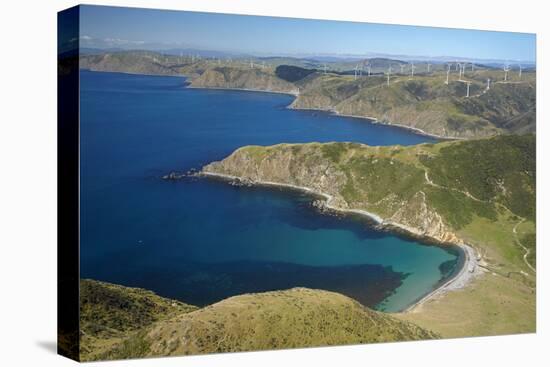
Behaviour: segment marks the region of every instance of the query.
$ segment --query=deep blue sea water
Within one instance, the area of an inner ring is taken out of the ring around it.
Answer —
[[[322,215],[311,206],[312,198],[302,193],[282,189],[236,187],[211,179],[189,179],[173,182],[162,180],[161,176],[173,170],[185,171],[225,157],[238,147],[251,144],[268,145],[279,143],[350,141],[373,145],[416,144],[435,140],[403,129],[318,112],[287,110],[293,96],[251,92],[192,89],[184,87],[184,78],[81,71],[81,277],[150,289],[161,295],[200,305],[210,304],[232,295],[302,286],[337,291],[348,295],[367,305],[390,311],[400,310],[433,288],[457,260],[457,254],[441,248],[373,229],[362,218]]]

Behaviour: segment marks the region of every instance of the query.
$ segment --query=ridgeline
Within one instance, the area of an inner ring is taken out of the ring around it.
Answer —
[[[370,76],[363,66],[360,72],[353,69],[351,64],[336,62],[326,64],[305,59],[279,58],[262,58],[230,60],[200,59],[159,54],[147,51],[132,51],[80,56],[80,68],[98,71],[106,71],[161,75],[180,75],[188,77],[192,87],[254,90],[259,91],[287,93],[297,96],[291,107],[298,109],[313,109],[372,119],[380,123],[399,125],[440,137],[465,139],[486,137],[503,134],[535,132],[536,75],[534,71],[524,71],[521,76],[510,73],[505,82],[501,71],[490,67],[477,66],[471,70],[465,70],[463,75],[453,70],[447,83],[446,64],[435,64],[428,72],[424,64],[417,65],[413,77],[409,64],[399,60],[383,59],[370,59],[362,61],[362,65],[368,62],[371,68]],[[393,69],[388,81],[386,74],[390,65]]]

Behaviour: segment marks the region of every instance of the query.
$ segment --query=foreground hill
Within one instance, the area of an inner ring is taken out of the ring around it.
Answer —
[[[388,315],[368,309],[352,299],[337,293],[303,288],[295,288],[290,290],[235,296],[201,309],[172,300],[165,299],[148,291],[89,280],[81,280],[81,287],[81,358],[85,360],[131,358],[149,356],[160,356],[286,348],[428,339],[438,337],[433,333],[425,330],[407,321],[402,321]]]
[[[446,84],[447,75],[445,65],[436,65],[427,73],[426,64],[416,64],[416,75],[410,76],[410,65],[402,61],[386,59],[368,59],[358,63],[327,62],[327,72],[324,72],[325,63],[316,63],[309,60],[287,60],[291,65],[280,64],[285,60],[280,58],[227,60],[180,57],[142,51],[131,51],[94,55],[84,55],[80,57],[80,67],[84,69],[158,75],[184,75],[188,77],[192,87],[242,89],[293,94],[298,96],[290,107],[300,109],[315,109],[374,119],[381,123],[394,124],[416,129],[432,135],[451,138],[477,138],[509,133],[517,134],[535,132],[536,73],[524,71],[521,78],[512,71],[505,82],[501,71],[477,66],[474,70],[466,70],[462,77],[453,69]],[[393,69],[389,84],[384,73],[390,65]],[[359,65],[363,66],[360,76],[355,77],[353,68]],[[373,74],[367,77],[366,64],[371,66]],[[470,83],[469,98],[466,94]],[[487,90],[488,79],[490,86]]]
[[[81,330],[80,347],[80,353],[83,360],[109,358],[109,350],[116,345],[120,354],[127,353],[131,355],[134,346],[124,342],[128,336],[138,332],[143,328],[149,326],[155,322],[169,317],[196,310],[197,307],[188,305],[178,301],[162,298],[147,290],[126,287],[87,279],[82,279],[80,283],[80,326]]]
[[[303,187],[330,196],[329,205],[335,208],[369,212],[383,219],[385,224],[404,229],[410,233],[431,238],[439,242],[466,243],[476,248],[482,266],[498,278],[497,283],[485,290],[479,304],[472,309],[472,319],[487,325],[485,312],[499,315],[491,318],[491,324],[483,329],[463,330],[464,335],[485,335],[506,330],[512,332],[532,331],[534,326],[535,242],[535,198],[536,186],[535,135],[511,135],[479,140],[447,142],[406,147],[399,146],[375,147],[351,143],[335,143],[283,144],[267,147],[252,146],[240,148],[221,162],[215,162],[203,167],[203,173],[228,175],[248,184],[265,182]],[[439,314],[426,315],[425,327],[440,332],[445,336],[459,336],[446,326],[456,321],[459,312],[448,311],[449,320],[436,322],[430,318]],[[463,301],[471,308],[476,300],[465,297]],[[508,294],[501,303],[493,304],[493,300]],[[457,311],[456,306],[446,304],[449,310]],[[479,279],[472,287],[481,284]]]

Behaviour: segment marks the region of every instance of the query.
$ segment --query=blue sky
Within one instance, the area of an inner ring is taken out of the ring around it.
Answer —
[[[536,57],[536,39],[534,34],[469,30],[333,21],[233,15],[222,14],[112,7],[82,6],[80,35],[82,47],[116,47],[128,49],[150,49],[195,48],[211,50],[242,52],[260,55],[271,54],[297,55],[318,54],[358,54],[375,53],[418,56],[453,56],[466,58],[534,61]]]

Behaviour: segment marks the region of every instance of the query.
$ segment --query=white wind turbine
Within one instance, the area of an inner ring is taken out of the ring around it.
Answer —
[[[467,86],[467,91],[466,98],[469,98],[470,94],[470,88],[471,82],[469,81],[466,82]]]
[[[428,63],[427,66],[427,73],[429,74],[430,73],[431,63]]]
[[[503,67],[504,75],[504,81],[506,82],[507,80],[508,72],[510,69],[509,65],[507,64]]]
[[[390,82],[390,78],[391,72],[392,70],[391,65],[389,65],[387,73],[386,72],[387,78],[387,85],[389,88]]]
[[[354,80],[358,79],[357,78],[359,65],[357,64],[354,69]]]
[[[518,76],[520,80],[522,76],[522,65],[520,64],[518,64],[519,68],[519,71]]]
[[[488,78],[487,81],[486,91],[490,90],[490,86],[491,80],[492,79]]]
[[[327,65],[325,64],[323,64],[324,73],[326,76],[327,72]]]
[[[411,78],[414,78],[414,74],[415,66],[413,62],[411,62]]]
[[[404,72],[404,70],[405,64],[401,64],[399,65],[401,70],[400,72],[401,72],[402,75]]]
[[[450,63],[446,65],[448,66],[446,74],[446,79],[445,84],[448,85],[449,83],[449,76],[451,68],[451,64]]]

